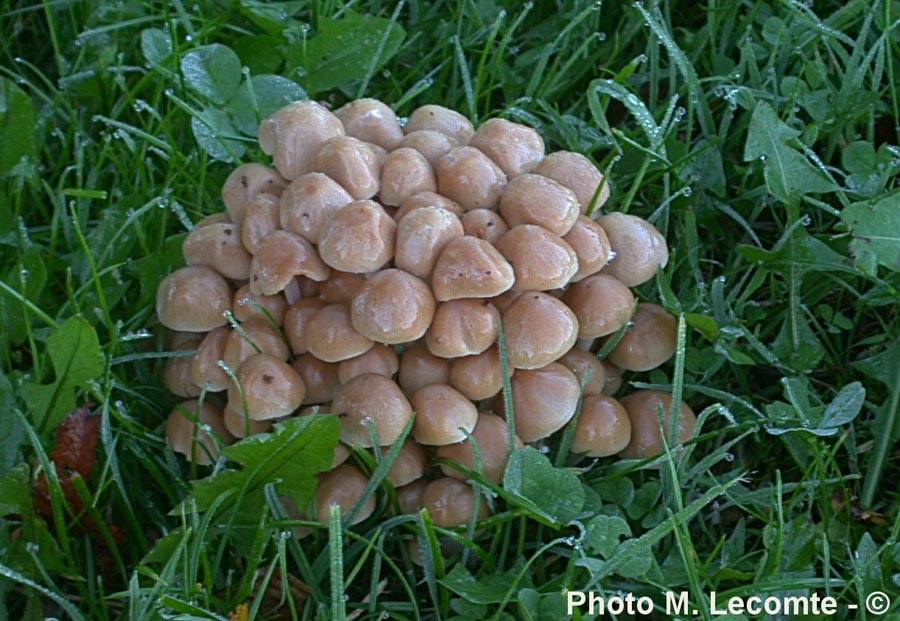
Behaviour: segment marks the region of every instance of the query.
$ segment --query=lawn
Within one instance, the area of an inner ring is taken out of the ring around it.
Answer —
[[[763,619],[747,611],[715,615],[710,599],[829,596],[839,604],[833,615],[768,615],[764,618],[900,619],[900,80],[900,2],[890,0],[553,2],[451,1],[150,1],[0,0],[0,601],[0,619],[489,619],[648,618],[643,614],[590,614],[584,605],[567,617],[567,591],[651,598],[654,618]],[[270,435],[246,440],[211,467],[192,465],[166,447],[163,422],[177,401],[164,387],[161,369],[172,354],[155,313],[155,291],[165,274],[183,265],[182,242],[197,220],[222,210],[221,184],[240,162],[271,162],[256,143],[256,123],[282,104],[307,97],[337,107],[361,96],[379,98],[404,119],[424,103],[453,107],[476,124],[497,116],[537,128],[550,151],[569,150],[588,155],[607,176],[612,196],[602,209],[649,218],[669,241],[670,262],[635,293],[640,300],[660,304],[680,320],[676,356],[654,372],[626,374],[623,392],[651,386],[678,394],[698,413],[698,428],[684,450],[668,450],[654,463],[569,456],[567,434],[519,452],[500,487],[470,472],[491,517],[456,529],[436,528],[428,512],[397,514],[394,489],[381,481],[392,461],[360,450],[351,459],[373,475],[376,515],[350,528],[335,510],[327,524],[290,519],[279,496],[307,499],[336,442],[334,418],[294,418]],[[691,606],[667,611],[665,593],[687,593]],[[313,528],[307,539],[293,536],[299,526]]]

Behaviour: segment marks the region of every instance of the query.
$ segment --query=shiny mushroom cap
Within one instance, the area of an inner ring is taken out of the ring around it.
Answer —
[[[470,400],[449,385],[441,384],[432,384],[419,389],[410,399],[416,414],[413,431],[416,441],[423,445],[440,446],[462,441],[466,438],[466,432],[472,432],[477,421],[477,410]]]
[[[604,274],[595,274],[572,285],[562,296],[562,301],[575,313],[579,323],[579,338],[590,338],[609,335],[615,332],[627,323],[631,315],[635,300],[630,289],[614,277]]]
[[[454,358],[482,353],[495,342],[499,333],[500,313],[493,304],[484,299],[462,298],[441,303],[437,308],[430,326],[425,336],[426,345],[433,354],[446,358]]]
[[[436,299],[442,302],[462,298],[489,298],[499,295],[512,287],[515,282],[515,274],[513,268],[503,255],[488,242],[472,236],[461,236],[450,241],[439,256],[432,274],[432,286]]]
[[[572,247],[576,254],[578,261],[578,270],[570,282],[577,282],[603,269],[609,262],[612,256],[610,242],[603,228],[593,220],[582,215],[577,220],[568,233],[563,236],[563,240]]]
[[[339,390],[332,403],[332,412],[342,415],[340,437],[345,444],[371,448],[373,444],[368,425],[373,426],[381,446],[389,446],[397,440],[413,413],[412,407],[398,385],[390,379],[377,374],[365,374],[353,378]]]
[[[525,442],[532,442],[548,437],[563,427],[575,415],[580,395],[580,387],[574,374],[559,363],[551,363],[544,368],[530,370],[518,369],[511,379],[516,434]]]
[[[274,295],[285,289],[296,276],[305,276],[317,281],[322,281],[328,278],[330,269],[322,260],[313,246],[303,238],[288,231],[278,230],[265,237],[261,242],[252,260],[250,278],[250,286],[253,293],[265,295]]]
[[[440,254],[451,240],[464,235],[463,226],[457,216],[451,212],[440,207],[424,207],[410,211],[400,220],[397,228],[396,245],[394,261],[397,267],[425,280],[430,279],[435,264]]]
[[[432,130],[446,134],[461,144],[467,144],[474,133],[474,128],[471,122],[464,116],[458,112],[438,105],[425,105],[418,108],[411,114],[407,123],[403,129],[407,135],[413,132],[423,130]]]
[[[597,221],[606,232],[613,252],[615,256],[604,269],[603,273],[613,276],[629,287],[637,286],[652,279],[659,269],[667,266],[669,255],[666,240],[654,225],[639,217],[619,212],[598,217]]]
[[[279,218],[281,228],[301,236],[311,243],[318,244],[324,227],[342,207],[353,201],[353,197],[340,184],[323,173],[313,172],[301,176],[292,181],[281,196],[279,204]]]
[[[450,369],[449,384],[470,400],[477,401],[488,399],[498,394],[502,388],[503,378],[498,346],[493,345],[482,353],[453,359]],[[514,374],[514,368],[510,367],[510,375]]]
[[[551,179],[535,174],[523,174],[511,180],[506,187],[500,202],[500,213],[511,228],[521,224],[531,224],[540,226],[561,237],[569,232],[580,214],[580,209],[576,196],[570,190]]]
[[[275,421],[274,419],[260,420],[262,421],[253,420],[244,414],[242,409],[240,410],[234,409],[230,406],[226,406],[223,411],[223,421],[226,428],[230,434],[236,438],[242,439],[253,435],[270,432]]]
[[[499,214],[489,209],[475,209],[464,213],[460,218],[465,235],[473,236],[484,240],[493,245],[509,230],[509,226]]]
[[[247,208],[257,195],[264,193],[275,196],[280,196],[288,182],[275,170],[258,163],[247,163],[239,166],[229,175],[222,187],[222,199],[231,221],[241,227],[245,216]]]
[[[211,465],[218,457],[218,441],[229,443],[234,439],[224,426],[222,411],[205,400],[202,404],[197,400],[190,400],[182,403],[170,412],[165,424],[165,434],[168,442],[174,452],[180,453],[198,465]]]
[[[276,357],[263,353],[258,353],[249,357],[241,363],[236,375],[242,391],[233,385],[229,387],[229,406],[236,411],[243,411],[246,404],[246,412],[252,420],[265,420],[287,416],[299,408],[303,400],[305,389],[302,379],[292,367]]]
[[[602,174],[592,162],[583,155],[575,152],[559,151],[547,155],[532,172],[548,177],[572,190],[578,199],[582,213],[586,213],[594,201],[593,213],[599,213],[599,209],[606,203],[610,194],[609,186]],[[593,198],[598,194],[595,202]]]
[[[495,117],[483,123],[469,140],[469,145],[482,151],[492,159],[508,177],[512,178],[531,171],[543,159],[545,146],[543,140],[536,130],[530,127]]]
[[[408,148],[412,148],[420,152],[428,161],[433,167],[438,159],[454,147],[459,146],[459,142],[447,134],[433,130],[418,130],[410,133],[405,136],[399,145],[401,147]]]
[[[663,428],[668,434],[673,430],[672,411],[672,394],[657,390],[639,390],[622,398],[621,402],[628,414],[631,424],[631,438],[629,444],[618,454],[624,459],[646,459],[662,454],[662,439],[657,411],[662,408]],[[696,424],[696,416],[689,406],[682,401],[678,418],[677,440],[674,434],[669,442],[670,447],[683,443],[691,438]]]
[[[497,241],[496,248],[512,264],[515,275],[514,289],[522,291],[546,291],[565,287],[578,270],[577,256],[572,248],[560,237],[537,225],[524,224],[512,228]]]
[[[351,317],[354,328],[362,334],[374,341],[386,344],[397,344],[413,341],[424,335],[434,316],[436,304],[432,292],[427,284],[415,276],[399,269],[385,269],[371,276],[358,291],[351,304]]]
[[[284,295],[280,292],[274,295],[258,295],[251,292],[249,284],[241,287],[235,292],[232,305],[232,312],[235,318],[241,322],[256,319],[273,322],[277,325],[282,325],[285,312],[288,306]]]
[[[453,478],[446,477],[434,480],[425,487],[420,500],[421,506],[427,509],[435,525],[444,528],[451,528],[465,525],[469,523],[475,509],[475,490],[468,484]],[[479,502],[478,519],[484,519],[488,517],[489,513],[486,502]]]
[[[604,365],[594,354],[574,347],[557,361],[574,373],[580,384],[584,386],[583,395],[601,394],[606,384],[606,374]],[[590,368],[590,376],[586,384],[584,378]]]
[[[376,342],[373,347],[361,355],[340,362],[337,368],[338,378],[341,384],[345,384],[355,377],[361,375],[372,373],[391,378],[399,371],[399,357],[392,347]]]
[[[319,296],[326,304],[345,303],[350,304],[358,292],[366,282],[367,278],[366,274],[357,274],[332,270],[328,280],[322,282],[319,288]]]
[[[230,330],[225,343],[222,359],[228,368],[235,372],[244,360],[256,353],[261,352],[269,354],[283,361],[287,360],[290,353],[287,346],[275,328],[267,320],[251,319],[241,324],[241,330]]]
[[[385,205],[392,206],[400,206],[407,199],[421,192],[433,192],[437,189],[435,174],[430,163],[421,153],[414,149],[403,147],[391,152],[386,158],[381,176],[380,202]]]
[[[287,179],[292,180],[312,170],[313,159],[324,143],[331,138],[345,135],[345,129],[340,119],[323,106],[313,101],[304,100],[292,103],[280,109],[262,121],[259,128],[259,142],[263,152],[273,157],[276,168]]]
[[[301,405],[320,404],[332,401],[341,387],[341,382],[338,375],[338,368],[336,364],[323,361],[308,353],[300,356],[291,363],[292,368],[296,371],[302,380],[306,389]]]
[[[192,366],[197,354],[186,355],[180,355],[168,358],[164,366],[163,377],[164,382],[170,392],[179,397],[190,398],[199,396],[202,391],[202,385],[194,382],[191,372]],[[201,343],[202,335],[197,334],[195,338],[181,343],[173,349],[177,352],[185,352],[197,349]]]
[[[373,346],[373,341],[356,330],[352,323],[350,308],[345,304],[333,304],[322,307],[308,322],[304,334],[306,349],[321,360],[328,362],[339,362],[363,354]]]
[[[632,324],[627,329],[621,339],[609,354],[609,360],[618,367],[631,371],[649,371],[661,365],[674,355],[677,343],[677,320],[660,305],[648,303],[640,303],[632,318]]]
[[[363,141],[375,144],[386,150],[391,151],[398,147],[404,136],[397,117],[393,110],[386,104],[378,100],[370,98],[362,98],[350,102],[335,111],[335,115],[341,120],[348,135]]]
[[[557,360],[573,347],[577,339],[578,329],[578,322],[575,315],[564,303],[549,295],[538,292],[527,292],[515,300],[503,315],[503,327],[505,332],[508,357],[510,366],[520,369],[538,369]]]
[[[398,383],[405,395],[411,396],[422,387],[433,384],[448,384],[450,380],[450,361],[446,359],[435,356],[424,346],[406,348],[400,358],[400,363],[398,373]]]
[[[197,348],[197,352],[192,360],[190,370],[192,382],[201,387],[205,386],[209,392],[219,392],[227,389],[231,380],[218,363],[224,359],[225,349],[231,329],[225,325],[206,334]]]
[[[308,351],[305,339],[307,325],[311,319],[326,303],[317,297],[304,297],[291,304],[286,310],[284,315],[283,328],[285,335],[288,340],[292,352],[297,355],[303,354]]]
[[[359,200],[350,203],[339,210],[323,228],[318,250],[324,262],[335,269],[347,272],[358,273],[374,272],[382,267],[393,258],[397,225],[380,204],[370,200]]]
[[[239,227],[233,224],[219,223],[193,229],[184,240],[182,247],[183,254],[188,265],[204,265],[212,268],[227,278],[238,280],[243,280],[249,278],[251,256],[243,246]]]
[[[369,479],[355,466],[348,464],[341,464],[332,470],[323,474],[320,479],[315,493],[314,500],[316,511],[316,519],[325,524],[329,523],[331,506],[339,506],[342,517],[347,516],[361,499]],[[374,512],[376,505],[375,495],[371,495],[357,513],[352,522],[348,526],[361,522],[370,516]]]
[[[487,480],[497,484],[501,483],[509,457],[509,430],[506,421],[494,414],[480,413],[475,427],[471,434],[481,455],[482,473]],[[435,454],[436,458],[456,462],[473,471],[477,470],[472,439],[468,438],[461,442],[439,447]],[[441,464],[440,469],[445,475],[459,480],[467,480],[466,475],[451,466]],[[518,446],[522,446],[521,441],[516,438]]]
[[[501,169],[479,150],[473,147],[461,147],[452,148],[438,160],[435,166],[439,193],[457,202],[466,210],[481,208],[493,208],[498,204],[507,182],[506,176]]]
[[[402,446],[387,475],[388,480],[396,487],[405,486],[423,476],[427,463],[424,451],[421,446],[411,439],[407,439]],[[389,451],[391,447],[381,447],[380,450],[383,456]]]
[[[613,398],[602,394],[584,395],[579,417],[571,447],[572,453],[582,453],[592,457],[604,457],[617,454],[629,444],[631,437],[631,422],[627,412],[620,402]]]
[[[349,136],[338,136],[324,142],[314,157],[312,163],[312,170],[323,173],[340,184],[354,199],[370,199],[379,192],[382,167],[383,151],[380,147]]]
[[[602,393],[612,396],[616,394],[622,385],[623,381],[621,369],[607,360],[605,359],[601,361],[603,365],[605,374],[605,382]]]
[[[446,210],[459,217],[464,213],[462,206],[452,200],[434,192],[428,191],[417,193],[406,199],[393,215],[394,220],[399,223],[407,214],[419,208],[434,207],[438,207]]]
[[[270,194],[258,194],[248,206],[245,217],[240,229],[241,242],[246,250],[252,255],[256,253],[262,240],[271,233],[281,228],[279,218],[279,198]]]
[[[158,288],[156,300],[156,311],[161,323],[169,329],[187,332],[207,332],[227,323],[224,313],[231,308],[232,291],[229,285],[221,275],[210,267],[202,266],[187,266],[173,272],[164,278]]]

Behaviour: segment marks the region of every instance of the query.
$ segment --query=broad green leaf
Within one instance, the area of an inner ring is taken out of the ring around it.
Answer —
[[[864,359],[850,363],[853,367],[867,376],[880,382],[890,389],[894,388],[900,376],[900,341],[896,341],[884,351]]]
[[[256,0],[241,0],[239,4],[242,13],[257,25],[272,35],[281,35],[292,24],[296,24],[292,17],[307,7],[307,3],[298,0],[275,2]]]
[[[851,250],[861,271],[870,275],[875,275],[878,264],[896,272],[900,272],[900,194],[895,193],[880,200],[874,204],[862,203],[852,203],[839,214],[850,230],[853,237]]]
[[[16,468],[8,470],[0,476],[0,517],[12,514],[26,514],[30,509],[33,503],[29,481],[29,467],[25,464],[20,464]],[[8,414],[13,417],[12,411]]]
[[[373,74],[398,52],[405,38],[405,32],[400,25],[386,18],[351,13],[347,13],[345,17],[335,20],[322,17],[318,19],[318,32],[307,41],[295,44],[288,49],[286,56],[288,67],[302,69],[305,76],[304,87],[311,96],[355,80],[362,79]]]
[[[474,577],[462,564],[458,564],[442,579],[438,581],[452,591],[469,601],[478,604],[490,604],[502,602],[509,591],[513,591],[516,586],[525,587],[532,586],[528,583],[526,571],[524,579],[517,582],[521,567],[516,565],[506,572]]]
[[[237,38],[232,43],[232,48],[238,55],[243,65],[247,67],[252,75],[277,73],[284,61],[283,56],[278,47],[284,43],[281,38],[265,35],[257,35]]]
[[[859,415],[865,400],[865,390],[859,382],[853,382],[843,387],[835,397],[827,406],[811,405],[809,396],[810,384],[807,378],[784,378],[782,382],[785,396],[790,403],[776,402],[765,405],[765,411],[771,419],[766,427],[767,432],[773,435],[780,435],[792,432],[803,432],[822,437],[836,435],[839,431],[839,427],[850,423]]]
[[[129,271],[136,276],[141,288],[140,304],[148,304],[155,299],[156,291],[161,280],[173,270],[184,266],[185,262],[182,250],[182,246],[187,233],[167,237],[161,250],[129,263]]]
[[[190,51],[181,58],[181,69],[187,84],[194,90],[214,103],[221,105],[228,101],[236,92],[240,84],[242,77],[240,60],[235,52],[223,44],[210,44]]]
[[[4,77],[0,77],[0,176],[4,175],[14,168],[23,157],[36,155],[36,142],[34,138],[35,118],[33,104],[30,97],[12,81]]]
[[[621,517],[601,515],[590,520],[586,525],[587,530],[584,542],[585,546],[594,553],[598,553],[604,558],[609,558],[619,545],[621,537],[631,537],[632,533],[628,523]]]
[[[785,316],[780,330],[771,347],[772,352],[784,363],[799,371],[809,371],[815,368],[824,356],[824,349],[820,340],[810,327],[805,314],[801,312],[792,313],[789,308]]]
[[[528,499],[545,512],[554,517],[562,524],[566,524],[580,514],[584,504],[585,494],[578,477],[569,471],[554,467],[546,456],[532,446],[517,450],[511,454],[504,476],[504,488],[508,491]]]
[[[191,117],[191,127],[199,146],[213,158],[221,161],[230,163],[236,161],[246,152],[244,146],[240,141],[233,139],[240,134],[233,124],[229,115],[222,110],[211,107],[206,107],[199,116]]]
[[[231,114],[234,125],[240,132],[253,137],[257,136],[259,122],[280,108],[294,101],[308,98],[303,89],[291,80],[275,75],[258,75],[243,83],[235,96],[228,104],[227,108]]]
[[[173,44],[169,33],[157,28],[149,28],[142,31],[141,36],[141,49],[145,59],[151,67],[159,68],[164,66],[165,62],[173,53]]]
[[[804,227],[796,226],[786,232],[770,251],[755,246],[747,245],[738,246],[738,250],[743,257],[751,261],[761,262],[764,268],[782,274],[793,268],[797,271],[797,277],[809,272],[840,272],[856,276],[857,271],[852,267],[848,258],[837,252],[817,238],[810,235]]]
[[[836,433],[839,426],[852,422],[859,414],[865,402],[866,390],[858,380],[844,386],[838,394],[826,407],[818,426],[822,430],[832,430]]]

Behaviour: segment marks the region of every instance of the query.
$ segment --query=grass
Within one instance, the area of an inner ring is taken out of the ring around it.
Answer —
[[[273,3],[275,15],[253,2],[0,2],[0,323],[0,576],[0,619],[220,619],[243,610],[252,619],[564,619],[566,588],[653,596],[664,619],[661,592],[686,590],[704,620],[710,591],[724,596],[830,594],[842,602],[835,619],[877,618],[845,607],[881,590],[897,600],[900,578],[897,439],[900,434],[900,207],[897,190],[900,167],[900,3],[879,0],[647,2],[345,2]],[[268,102],[232,100],[236,79],[221,48],[208,87],[199,87],[177,62],[215,42],[235,51],[251,76],[275,72],[295,82],[265,93],[277,100],[298,86],[336,106],[362,94],[394,103],[401,117],[426,102],[460,109],[476,122],[497,115],[537,126],[550,148],[583,151],[608,174],[613,196],[605,208],[647,216],[665,233],[672,249],[669,265],[638,294],[684,317],[677,358],[657,372],[626,378],[632,385],[671,388],[701,413],[696,437],[682,454],[666,452],[656,470],[625,462],[550,460],[538,452],[521,456],[519,486],[498,487],[472,473],[495,512],[487,521],[456,532],[437,528],[426,514],[390,517],[391,490],[378,490],[378,516],[348,529],[337,514],[299,544],[270,479],[250,481],[241,490],[183,504],[204,469],[188,467],[165,448],[161,424],[174,403],[160,382],[163,341],[153,310],[153,291],[164,273],[180,263],[180,242],[191,223],[221,208],[217,192],[233,165],[222,160],[266,161],[240,122]],[[67,410],[91,400],[102,417],[97,467],[76,486],[82,508],[74,514],[49,461],[55,427]],[[341,65],[326,65],[330,49],[315,35],[334,19],[371,16]],[[49,474],[52,516],[37,514],[30,497],[39,470]],[[109,524],[128,533],[120,546],[92,544],[90,538],[112,541]],[[234,499],[252,492],[259,501],[250,517]],[[413,564],[409,546],[416,542],[425,564]],[[87,515],[97,527],[91,538],[84,534]]]

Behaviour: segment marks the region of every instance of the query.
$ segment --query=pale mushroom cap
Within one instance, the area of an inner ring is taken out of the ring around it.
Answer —
[[[514,302],[526,292],[512,289],[511,289],[498,296],[493,297],[490,300],[498,309],[501,313],[505,313]]]
[[[313,159],[312,170],[323,173],[340,184],[354,199],[368,199],[379,193],[382,167],[381,155],[377,146],[349,136],[338,136],[330,139],[323,143]]]
[[[251,255],[256,253],[262,240],[268,235],[281,228],[279,218],[279,197],[265,193],[256,196],[247,207],[245,218],[240,228],[241,243]]]
[[[363,354],[373,346],[373,341],[356,330],[352,324],[350,308],[345,304],[334,304],[324,306],[308,321],[304,336],[307,350],[321,360],[328,362],[339,362]]]
[[[510,178],[529,172],[539,164],[544,156],[545,145],[539,133],[531,127],[495,117],[483,123],[469,140],[469,145],[477,148],[490,157],[503,171]]]
[[[366,275],[333,270],[327,280],[321,283],[319,290],[319,296],[326,304],[345,303],[350,303],[365,283],[367,279]]]
[[[342,383],[338,376],[338,369],[336,364],[323,361],[308,353],[300,356],[291,363],[292,368],[296,371],[303,382],[306,389],[301,405],[320,404],[332,401],[336,395]]]
[[[580,204],[582,213],[586,213],[590,206],[595,194],[600,187],[600,192],[592,213],[599,213],[599,208],[605,204],[610,195],[610,189],[602,174],[590,160],[581,154],[567,151],[559,151],[547,155],[537,166],[533,172],[552,179],[572,190],[577,197]]]
[[[518,298],[503,315],[503,325],[509,362],[510,366],[521,369],[538,369],[557,360],[573,347],[577,339],[578,329],[578,322],[575,315],[565,304],[553,297],[539,292],[527,292]]]
[[[222,411],[205,400],[202,404],[197,400],[190,400],[182,403],[169,414],[165,424],[165,433],[167,440],[173,451],[185,455],[189,461],[193,461],[199,465],[211,465],[218,457],[218,446],[216,438],[225,443],[229,443],[234,439],[224,425]],[[213,433],[207,433],[206,428],[210,429]],[[199,422],[200,426],[196,425],[195,420]]]
[[[506,176],[501,169],[479,150],[473,147],[455,147],[442,156],[435,166],[439,193],[457,202],[466,210],[481,208],[493,208],[498,204],[507,182]]]
[[[288,182],[275,170],[258,163],[247,163],[239,166],[229,175],[222,187],[222,199],[231,221],[239,226],[243,223],[246,211],[249,205],[257,195],[264,193],[276,196],[280,196]]]
[[[410,116],[407,123],[403,129],[404,133],[408,135],[415,131],[426,130],[438,131],[449,136],[461,144],[467,144],[474,133],[474,126],[467,118],[458,112],[439,105],[425,105],[416,109]]]
[[[262,433],[269,432],[272,428],[274,420],[270,419],[260,421],[254,420],[244,415],[243,411],[234,409],[227,405],[223,411],[223,421],[226,428],[230,434],[236,438],[243,438]],[[241,408],[242,404],[236,404]]]
[[[207,332],[227,323],[224,312],[230,310],[232,294],[231,288],[222,276],[210,267],[202,266],[188,266],[173,272],[164,278],[158,288],[156,300],[156,311],[161,323],[170,329],[187,332]]]
[[[617,454],[629,444],[631,437],[631,422],[627,412],[620,402],[609,396],[601,394],[584,395],[578,421],[571,446],[571,452],[585,454],[592,457],[604,457]]]
[[[509,230],[509,226],[503,218],[497,213],[488,209],[474,209],[462,214],[461,221],[465,235],[473,236],[484,240],[493,245]]]
[[[668,260],[668,247],[665,239],[655,226],[640,217],[619,213],[614,213],[599,217],[597,221],[607,234],[614,257],[604,269],[603,273],[613,276],[629,287],[637,286],[652,279],[660,268],[666,267]]]
[[[430,163],[421,153],[414,149],[404,147],[391,152],[386,159],[381,174],[381,187],[379,196],[382,204],[393,206],[400,206],[405,200],[418,193],[427,191],[433,192],[437,189],[435,174]]]
[[[478,401],[490,398],[501,392],[503,379],[498,346],[494,345],[479,354],[453,359],[450,369],[450,376],[449,383],[462,394],[473,401]],[[514,368],[510,367],[510,375],[514,374]]]
[[[432,384],[419,389],[411,398],[411,403],[416,415],[412,433],[418,443],[425,445],[440,446],[461,441],[466,438],[465,432],[472,432],[477,421],[477,410],[470,400],[449,385],[441,384]]]
[[[168,358],[165,363],[163,374],[164,382],[170,392],[179,397],[190,398],[200,395],[202,391],[201,385],[194,382],[191,372],[192,365],[196,357],[196,353],[188,356],[177,356]],[[182,352],[197,349],[201,343],[201,334],[194,339],[180,344],[173,351]]]
[[[561,357],[558,362],[573,372],[581,385],[584,381],[587,370],[591,369],[591,374],[583,390],[584,395],[602,394],[606,383],[606,374],[604,365],[594,354],[577,348],[573,348]]]
[[[515,275],[514,289],[521,290],[545,291],[560,288],[568,284],[578,269],[577,257],[574,251],[563,239],[540,226],[526,224],[513,227],[499,239],[496,245],[497,249],[512,265]]]
[[[345,444],[371,448],[373,445],[369,430],[369,422],[374,426],[381,446],[388,446],[396,442],[413,413],[412,407],[398,385],[390,379],[377,374],[366,374],[354,378],[340,389],[332,403],[332,411],[342,415],[340,438]]]
[[[190,370],[192,382],[199,386],[205,386],[209,392],[216,392],[226,390],[230,384],[230,379],[223,369],[219,366],[218,361],[224,359],[225,349],[231,329],[225,325],[206,334],[197,348],[197,352],[192,361]]]
[[[412,482],[396,489],[398,505],[401,514],[411,514],[417,512],[421,506],[421,500],[424,490],[428,483],[425,479],[419,478]]]
[[[400,220],[397,229],[395,255],[394,260],[397,267],[423,279],[430,279],[435,264],[440,254],[451,240],[464,235],[463,226],[458,217],[448,210],[438,207],[425,207],[410,211]]]
[[[321,172],[312,172],[298,177],[289,184],[281,196],[279,206],[280,228],[297,234],[313,244],[319,243],[324,225],[343,207],[352,201],[353,197],[336,181]]]
[[[204,265],[212,268],[225,277],[237,280],[243,280],[249,278],[251,256],[243,246],[239,227],[233,224],[219,223],[193,229],[184,240],[182,248],[187,265]]]
[[[578,337],[589,338],[609,335],[615,332],[628,322],[634,305],[634,296],[628,287],[610,275],[602,274],[594,274],[572,285],[562,296],[562,300],[577,316],[580,328]]]
[[[217,212],[204,217],[195,223],[194,228],[200,228],[214,224],[226,223],[232,223],[232,220],[227,212]]]
[[[309,298],[304,297],[290,305],[285,312],[283,326],[284,332],[293,353],[299,355],[308,352],[305,340],[306,328],[311,318],[324,306],[325,302],[315,297]]]
[[[339,506],[342,517],[347,516],[361,498],[368,483],[368,478],[355,466],[348,464],[341,465],[322,475],[317,486],[314,498],[316,510],[316,517],[318,521],[327,524],[330,519],[330,508],[334,505]],[[361,522],[370,516],[374,512],[376,505],[374,493],[364,503],[349,526]]]
[[[488,298],[496,296],[513,287],[515,280],[515,274],[511,265],[501,253],[485,240],[470,236],[463,236],[454,239],[449,242],[439,256],[432,274],[432,286],[436,299],[441,302],[461,298]]]
[[[407,439],[402,446],[387,475],[388,480],[396,487],[402,487],[422,477],[427,463],[424,451],[421,446],[411,439]],[[380,447],[383,456],[391,447]]]
[[[535,174],[523,174],[510,180],[505,189],[500,201],[500,213],[511,228],[521,224],[529,224],[538,225],[557,235],[562,236],[569,232],[580,214],[580,210],[577,198],[569,189],[551,179]]]
[[[397,225],[380,204],[370,200],[358,200],[350,203],[339,210],[323,228],[319,246],[319,251],[324,262],[333,268],[346,272],[359,273],[373,272],[381,268],[393,258]]]
[[[242,322],[254,319],[273,321],[277,325],[282,325],[287,306],[287,301],[282,293],[271,295],[257,295],[252,293],[249,284],[239,288],[235,293],[232,305],[232,313],[238,321]]]
[[[526,443],[546,438],[563,427],[575,415],[580,395],[580,387],[574,374],[559,363],[552,363],[543,368],[531,370],[518,369],[511,379],[516,434]]]
[[[605,373],[605,383],[603,389],[603,393],[612,396],[621,388],[623,381],[621,369],[607,360],[602,360]]]
[[[620,368],[631,371],[649,371],[661,365],[674,355],[677,343],[677,320],[662,307],[652,303],[640,303],[632,318],[632,324],[628,326],[622,338],[608,356],[610,361]]]
[[[459,142],[455,139],[442,132],[431,130],[418,130],[407,134],[399,144],[400,147],[417,149],[428,161],[433,167],[439,158],[454,147],[459,146]]]
[[[384,103],[378,100],[369,98],[362,98],[350,102],[335,111],[335,115],[342,121],[347,135],[379,146],[389,151],[396,149],[404,136],[397,117],[393,110]]]
[[[654,390],[640,390],[623,397],[620,401],[627,412],[631,423],[631,440],[625,449],[618,455],[627,459],[644,459],[654,457],[662,453],[662,440],[657,412],[657,407],[662,406],[664,428],[668,434],[673,431],[671,414],[672,396],[669,392]],[[683,443],[691,438],[696,424],[695,414],[688,405],[682,402],[678,421],[677,440],[668,442],[670,446]]]
[[[305,387],[298,373],[290,365],[275,357],[262,352],[251,356],[242,362],[236,374],[239,383],[243,390],[243,399],[239,390],[233,385],[229,387],[229,407],[242,412],[245,398],[248,416],[254,420],[264,420],[287,416],[300,407],[305,393]]]
[[[405,395],[411,396],[422,387],[433,384],[448,384],[450,380],[450,361],[433,355],[425,346],[407,348],[400,358],[400,364],[398,372],[398,383]]]
[[[277,169],[287,180],[295,179],[301,175],[311,171],[313,159],[324,142],[331,138],[345,135],[345,130],[340,119],[320,104],[312,101],[296,101],[280,109],[262,121],[259,130],[259,143],[265,154],[272,155]]]
[[[446,210],[459,217],[464,213],[464,209],[459,204],[452,200],[434,192],[426,191],[412,195],[406,199],[393,215],[394,220],[399,223],[407,214],[419,208],[434,207],[438,207]]]
[[[374,341],[386,344],[398,344],[413,341],[424,335],[434,316],[436,304],[432,293],[426,282],[400,269],[385,269],[371,276],[358,291],[351,304],[351,317],[354,328],[362,334]]]
[[[227,338],[222,358],[229,369],[236,372],[241,363],[252,355],[257,353],[256,346],[262,352],[273,356],[285,362],[290,353],[288,348],[277,331],[267,320],[251,319],[240,325],[252,343],[247,340],[238,330],[231,330]]]
[[[434,480],[427,485],[423,492],[420,500],[422,507],[428,510],[434,524],[443,528],[452,528],[468,524],[475,508],[475,493],[473,488],[468,484],[453,478],[446,477]],[[489,514],[486,504],[483,500],[479,505],[478,519],[485,519]]]
[[[425,336],[426,345],[433,354],[446,358],[454,358],[481,353],[491,346],[499,335],[500,313],[490,301],[483,299],[462,298],[441,303],[437,308],[432,322]]]
[[[575,252],[578,259],[578,270],[572,278],[572,282],[577,282],[603,269],[609,262],[612,256],[610,242],[603,228],[593,220],[581,215],[568,233],[563,236],[563,240],[570,245]]]
[[[487,480],[497,484],[501,484],[509,456],[509,430],[506,421],[497,415],[479,412],[477,424],[471,434],[477,444],[481,455],[482,473]],[[474,447],[470,438],[461,442],[439,447],[435,454],[436,458],[454,461],[471,470],[476,470]],[[440,469],[446,476],[465,481],[468,477],[451,466],[440,465]]]
[[[250,279],[251,291],[258,294],[273,295],[283,291],[296,276],[302,275],[321,282],[329,277],[330,269],[322,260],[313,246],[303,238],[288,231],[280,230],[272,233],[262,240],[252,260]]]
[[[344,385],[357,376],[372,373],[391,378],[399,371],[399,358],[393,348],[376,342],[373,347],[359,356],[340,362],[337,369],[339,382]]]

